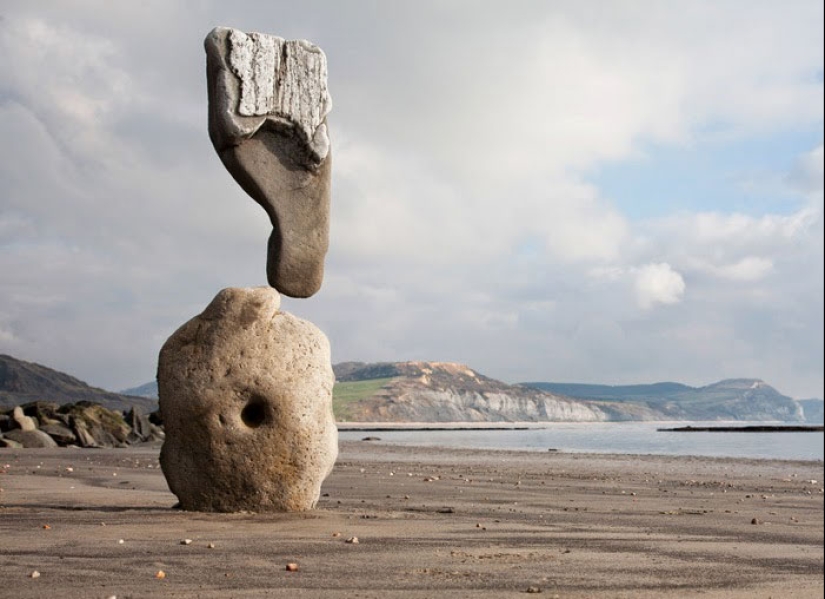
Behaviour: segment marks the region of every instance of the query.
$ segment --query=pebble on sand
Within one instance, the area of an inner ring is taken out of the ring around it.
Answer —
[[[163,570],[159,570],[155,575],[155,578],[158,579],[164,579],[166,578],[166,574]]]
[[[355,536],[348,538],[345,542],[349,544],[359,544],[359,538]]]
[[[287,570],[285,571],[294,572],[298,571],[299,567],[297,563],[288,563],[285,568]]]
[[[29,576],[30,578],[35,579],[40,577],[41,575],[39,571],[35,570],[29,574]]]
[[[191,539],[184,539],[180,541],[181,546],[182,545],[189,545],[193,542],[192,541]]]

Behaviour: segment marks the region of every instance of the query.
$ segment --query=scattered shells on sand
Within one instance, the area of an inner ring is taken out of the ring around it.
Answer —
[[[349,537],[345,542],[349,544],[359,544],[359,538],[356,536],[352,536],[354,537]]]

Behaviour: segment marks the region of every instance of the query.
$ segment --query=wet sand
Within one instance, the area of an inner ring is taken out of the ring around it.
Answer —
[[[169,597],[192,598],[315,597],[380,598],[471,597],[648,598],[673,597],[740,598],[823,597],[823,466],[820,462],[540,453],[397,447],[378,442],[343,442],[337,468],[325,484],[317,510],[303,514],[203,514],[178,511],[157,463],[158,448],[107,450],[0,450],[0,598],[118,598]],[[286,571],[287,563],[298,564],[297,572]]]

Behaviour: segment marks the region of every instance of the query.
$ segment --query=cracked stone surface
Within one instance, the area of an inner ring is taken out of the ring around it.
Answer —
[[[330,474],[337,456],[337,431],[332,410],[333,374],[328,340],[316,326],[280,310],[280,295],[270,287],[222,289],[203,312],[183,325],[167,340],[160,353],[158,367],[159,404],[167,433],[159,459],[170,488],[186,510],[228,512],[306,511],[318,502],[322,481]]]
[[[270,285],[290,297],[309,297],[319,290],[323,281],[324,261],[329,242],[331,152],[326,120],[332,104],[327,85],[326,57],[319,48],[304,40],[289,41],[263,33],[246,33],[218,26],[205,39],[209,104],[209,135],[215,149],[228,171],[248,194],[265,209],[273,228],[267,247],[267,278]]]

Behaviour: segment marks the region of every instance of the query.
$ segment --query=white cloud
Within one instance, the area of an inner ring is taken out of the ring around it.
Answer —
[[[758,281],[767,276],[773,269],[773,262],[769,259],[752,256],[748,256],[734,263],[717,266],[709,265],[707,270],[713,275],[718,277],[725,278],[735,281],[749,282]]]
[[[635,271],[635,288],[639,305],[644,309],[648,309],[658,304],[674,304],[681,301],[685,290],[685,283],[681,275],[677,272],[667,263],[659,263],[642,266]]]

